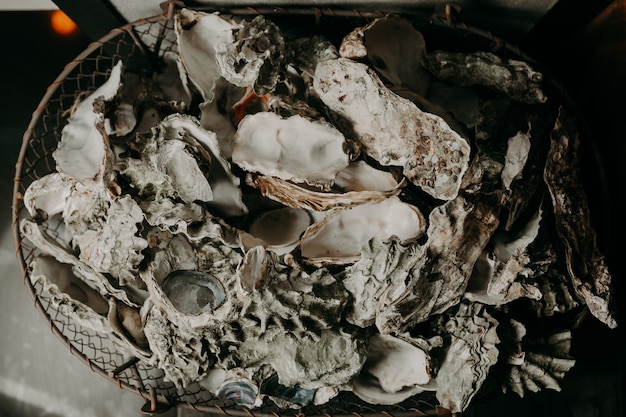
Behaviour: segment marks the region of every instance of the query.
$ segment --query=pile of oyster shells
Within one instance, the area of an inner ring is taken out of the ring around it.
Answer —
[[[346,34],[339,46],[320,35],[301,37],[290,35],[265,16],[245,19],[183,9],[175,17],[177,51],[164,54],[159,70],[149,77],[126,69],[121,59],[98,90],[77,100],[54,153],[57,171],[32,183],[22,198],[29,215],[21,220],[20,231],[41,253],[29,264],[30,280],[41,283],[58,309],[78,324],[113,340],[125,354],[158,368],[179,390],[196,383],[220,399],[255,408],[269,399],[282,408],[324,404],[342,391],[351,391],[369,404],[396,404],[425,391],[434,391],[441,405],[453,412],[464,411],[488,378],[516,394],[559,388],[559,382],[573,365],[570,328],[555,327],[538,333],[534,323],[584,306],[610,327],[617,326],[611,311],[610,274],[597,247],[579,169],[577,124],[557,100],[547,96],[541,74],[525,62],[501,58],[489,52],[432,51],[411,22],[399,16],[384,16]]]

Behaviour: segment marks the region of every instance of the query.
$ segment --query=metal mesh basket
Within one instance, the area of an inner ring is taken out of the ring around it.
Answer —
[[[122,58],[128,68],[148,74],[154,71],[159,55],[177,50],[172,17],[173,4],[169,4],[169,9],[162,15],[136,21],[114,30],[100,40],[93,43],[69,64],[49,88],[35,111],[25,134],[16,169],[13,205],[13,222],[18,254],[24,274],[24,280],[35,299],[35,304],[50,324],[52,331],[66,343],[70,351],[84,360],[92,370],[102,375],[121,387],[135,392],[147,401],[142,410],[152,414],[173,407],[187,407],[199,411],[242,416],[275,417],[283,413],[294,414],[295,410],[284,411],[268,403],[260,409],[250,410],[219,400],[196,383],[183,390],[177,390],[173,383],[164,381],[163,372],[120,351],[110,339],[75,323],[55,306],[40,284],[30,282],[28,265],[41,251],[30,242],[23,239],[19,230],[19,221],[27,215],[22,202],[23,193],[33,181],[56,170],[52,154],[60,139],[62,130],[78,97],[89,94],[106,81],[115,62]],[[454,22],[454,10],[446,5],[440,14],[432,16],[406,16],[413,20],[417,28],[446,47],[458,48],[462,45],[470,45],[475,49],[494,51],[505,55],[522,56],[520,51],[487,33]],[[400,404],[389,406],[378,406],[364,403],[351,393],[345,392],[323,406],[309,406],[297,411],[298,415],[323,416],[402,416],[449,415],[448,411],[435,405],[437,401],[432,397],[417,396]],[[300,25],[324,32],[332,39],[337,27],[355,27],[384,14],[376,11],[361,12],[349,10],[301,9],[262,9],[242,8],[219,11],[234,15],[271,15],[279,19],[285,18],[294,25]],[[57,232],[50,227],[46,232],[54,237]]]

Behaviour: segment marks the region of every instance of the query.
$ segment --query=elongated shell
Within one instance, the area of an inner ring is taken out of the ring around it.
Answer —
[[[122,76],[122,61],[119,61],[113,68],[106,82],[90,95],[78,104],[61,133],[61,139],[53,155],[59,172],[67,174],[79,180],[97,180],[102,179],[107,165],[110,161],[110,149],[104,127],[104,113],[103,102],[114,98],[120,88]],[[97,101],[101,102],[96,111],[94,105]]]
[[[463,175],[469,166],[470,147],[468,142],[448,126],[446,122],[438,116],[422,112],[411,102],[392,93],[366,65],[341,58],[320,63],[317,68],[314,81],[314,89],[326,106],[350,121],[356,138],[363,144],[364,151],[383,165],[395,165],[404,167],[404,175],[415,184],[434,197],[443,200],[450,200],[457,196]]]

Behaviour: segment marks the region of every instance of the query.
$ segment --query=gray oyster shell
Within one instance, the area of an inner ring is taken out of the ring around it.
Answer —
[[[509,359],[501,377],[502,388],[504,392],[512,391],[522,397],[528,392],[536,393],[544,389],[549,389],[557,391],[561,390],[560,382],[576,362],[571,356],[571,340],[572,336],[570,330],[562,330],[543,336],[527,335],[525,325],[512,319],[511,323],[504,323],[509,330],[505,334],[509,340],[503,340],[503,345],[511,350]]]
[[[544,103],[547,98],[542,88],[543,75],[532,69],[530,65],[525,62],[517,60],[505,60],[490,52],[458,53],[442,51],[436,51],[427,54],[426,59],[428,69],[439,79],[460,86],[484,85],[506,94],[516,100],[531,103]]]
[[[465,410],[486,379],[490,369],[496,363],[499,353],[497,346],[499,340],[496,331],[499,322],[488,314],[480,304],[469,304],[461,303],[457,312],[448,321],[445,326],[446,331],[451,337],[450,345],[436,375],[437,391],[436,395],[442,406],[453,412],[461,412]]]
[[[555,212],[558,233],[565,247],[567,269],[578,297],[581,301],[585,302],[592,314],[611,328],[615,328],[617,324],[612,308],[611,277],[604,257],[597,248],[595,232],[590,222],[589,208],[586,194],[582,186],[577,154],[580,143],[579,134],[573,121],[562,107],[551,135],[551,146],[547,159],[544,177],[549,189]]]

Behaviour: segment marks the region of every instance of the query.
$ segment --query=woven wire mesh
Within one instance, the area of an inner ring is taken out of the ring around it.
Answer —
[[[34,258],[41,254],[39,249],[20,235],[19,220],[27,216],[22,200],[23,193],[33,181],[55,171],[55,163],[52,154],[61,138],[61,131],[65,125],[77,100],[88,95],[106,81],[115,63],[121,59],[127,69],[149,75],[157,69],[159,56],[167,52],[177,53],[176,41],[171,16],[164,15],[140,20],[117,29],[89,47],[67,66],[47,91],[35,112],[25,134],[17,166],[13,204],[14,230],[18,253],[24,273],[24,280],[35,299],[35,304],[49,322],[52,330],[65,342],[72,353],[82,358],[92,370],[103,375],[122,388],[134,391],[146,399],[156,400],[163,404],[222,414],[263,417],[290,414],[317,416],[375,416],[387,415],[401,416],[448,415],[448,411],[432,404],[437,403],[432,394],[414,397],[400,404],[387,406],[366,404],[350,392],[342,392],[327,404],[284,411],[269,402],[259,409],[249,410],[218,399],[197,383],[181,391],[172,383],[165,381],[163,372],[147,363],[131,357],[115,345],[109,338],[75,323],[56,306],[52,297],[44,291],[43,284],[30,281],[29,265]],[[275,14],[304,19],[305,26],[326,26],[330,28],[358,26],[384,13],[307,9],[299,10],[271,9],[263,10],[246,8],[225,11],[233,15]],[[465,26],[460,28],[445,19],[427,22],[423,19],[415,24],[426,24],[435,38],[454,29],[456,33],[453,38],[442,37],[449,47],[468,42],[479,49],[495,50],[503,47],[501,42]],[[46,223],[46,233],[54,239],[60,232],[53,223]]]

